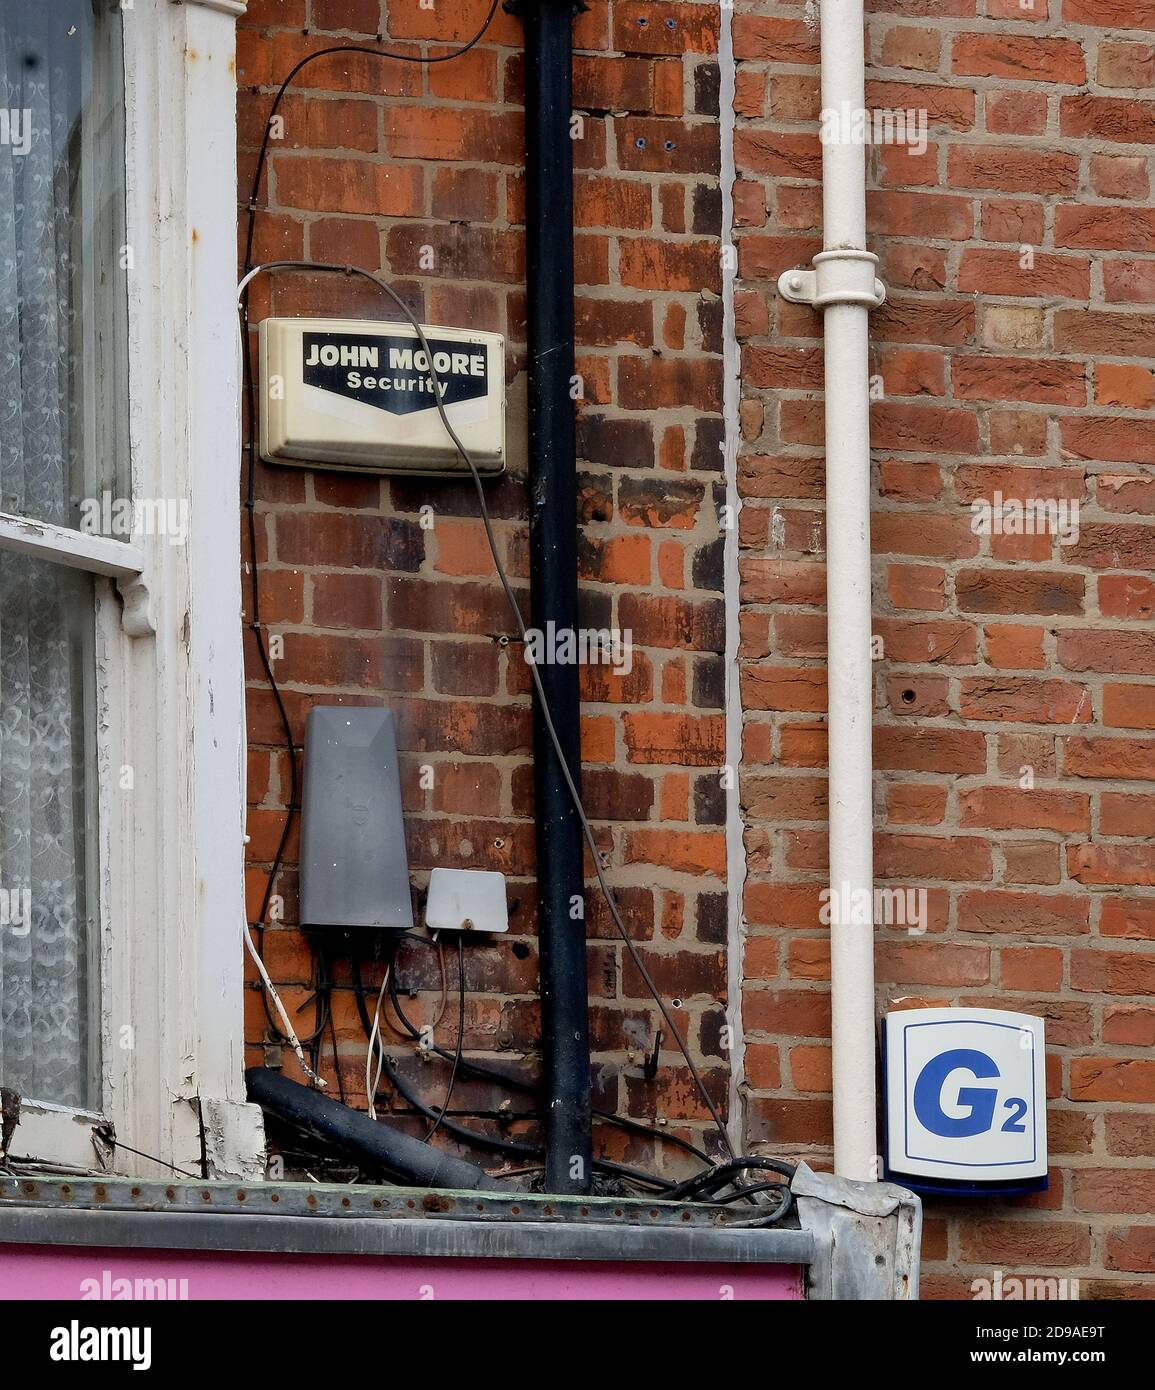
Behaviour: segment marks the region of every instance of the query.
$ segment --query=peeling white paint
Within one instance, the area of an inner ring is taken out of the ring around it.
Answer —
[[[735,257],[725,257],[722,270],[723,350],[724,482],[730,527],[724,533],[725,671],[725,754],[727,766],[733,770],[733,788],[726,793],[727,909],[727,1025],[730,1037],[728,1133],[735,1151],[745,1152],[745,1054],[742,994],[744,967],[745,923],[742,907],[747,870],[738,779],[742,747],[742,709],[738,659],[740,634],[738,521],[741,507],[737,479],[740,438],[740,352],[737,338],[734,295],[736,274]],[[733,245],[734,220],[733,185],[736,174],[734,151],[736,66],[732,32],[733,7],[722,3],[719,8],[720,24],[718,57],[720,72],[720,178],[722,209],[721,244]]]

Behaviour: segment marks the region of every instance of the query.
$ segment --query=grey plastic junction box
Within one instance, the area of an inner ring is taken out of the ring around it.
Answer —
[[[389,709],[317,706],[310,711],[306,726],[302,811],[300,909],[302,926],[410,930],[414,927],[404,835],[394,718]]]

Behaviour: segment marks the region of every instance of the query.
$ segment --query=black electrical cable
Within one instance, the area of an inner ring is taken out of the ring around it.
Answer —
[[[747,1186],[721,1196],[716,1196],[712,1199],[715,1204],[723,1205],[746,1199],[752,1196],[769,1191],[776,1191],[780,1193],[790,1191],[784,1183],[766,1182]]]
[[[543,1151],[531,1143],[513,1140],[476,1131],[454,1120],[445,1118],[442,1110],[441,1127],[444,1132],[475,1146],[518,1157],[539,1157]],[[392,1085],[410,1107],[428,1119],[437,1120],[438,1113],[422,1099],[416,1088],[405,1079],[392,1058],[384,1053],[383,1068]]]
[[[474,1130],[455,1121],[444,1119],[440,1126],[446,1133],[477,1147],[487,1149],[514,1157],[543,1157],[545,1148],[529,1143],[502,1138]],[[671,1181],[607,1159],[593,1158],[594,1169],[660,1192],[664,1199],[674,1186]],[[391,1058],[386,1054],[383,1059],[384,1070],[400,1095],[412,1108],[429,1119],[436,1119],[439,1113],[422,1100],[416,1090],[404,1078]]]
[[[96,1128],[93,1132],[99,1139],[115,1148],[146,1159],[159,1165],[178,1175],[194,1179],[199,1178],[203,1175],[192,1173],[176,1166],[162,1159],[128,1145],[117,1138],[111,1126],[107,1125]]]
[[[351,973],[356,1007],[367,1042],[372,1040],[373,1032],[366,999],[363,980],[361,973],[359,954],[356,944],[351,944]]]
[[[452,61],[465,55],[479,43],[488,31],[496,14],[500,0],[491,0],[491,5],[479,30],[469,41],[459,48],[438,56],[404,53],[360,45],[334,45],[308,54],[293,67],[280,86],[269,112],[261,145],[249,202],[249,223],[246,243],[245,272],[251,270],[255,225],[255,216],[262,178],[267,161],[273,121],[288,90],[300,72],[311,63],[325,57],[343,53],[356,53],[376,58],[427,66]]]
[[[719,1164],[706,1172],[698,1174],[675,1187],[673,1195],[679,1198],[688,1198],[704,1195],[718,1190],[742,1173],[751,1170],[776,1172],[784,1176],[791,1181],[796,1171],[794,1166],[781,1161],[757,1156],[746,1156],[729,1162]]]
[[[425,1142],[430,1142],[445,1118],[452,1098],[461,1064],[465,1032],[466,992],[464,969],[464,949],[462,937],[459,933],[457,940],[458,973],[459,979],[459,1011],[456,1047],[446,1093],[444,1104],[425,1137]]]
[[[290,782],[286,820],[270,867],[255,928],[258,952],[263,955],[265,926],[271,900],[299,807],[298,800],[299,770],[291,723],[268,653],[260,612],[259,571],[255,516],[256,417],[250,341],[249,299],[246,289],[243,300],[243,345],[247,415],[247,484],[245,504],[252,576],[250,627],[264,674],[275,700],[289,762]],[[434,56],[393,52],[360,45],[337,45],[313,52],[297,62],[279,88],[266,121],[249,201],[244,270],[246,276],[253,266],[257,204],[267,159],[274,119],[289,88],[302,69],[318,59],[340,53],[360,53],[375,57],[423,65],[439,64],[461,57],[477,45],[489,30],[501,0],[493,0],[479,30],[466,44],[445,54]],[[267,992],[262,984],[261,999],[268,1027],[274,1039],[286,1040],[270,1010]]]
[[[342,1103],[347,1103],[347,1098],[341,1066],[337,1035],[334,1017],[330,1009],[328,1020],[332,1045],[334,1067],[337,1083],[339,1097]]]
[[[334,1069],[337,1083],[339,1098],[344,1103],[348,1102],[341,1064],[335,1020],[332,1007],[332,996],[333,984],[330,955],[326,945],[321,944],[317,953],[322,963],[323,972],[324,995],[326,1003],[326,1011],[332,1046]],[[314,1063],[314,1071],[319,1070],[318,1064]]]
[[[784,1185],[772,1185],[780,1188],[782,1194],[780,1202],[774,1207],[761,1206],[757,1215],[747,1220],[726,1223],[726,1229],[758,1229],[779,1223],[794,1209],[795,1203],[794,1195],[790,1188]],[[747,1196],[752,1189],[748,1189],[746,1193],[736,1194],[735,1201],[740,1196]]]
[[[331,1011],[331,993],[332,989],[326,949],[322,946],[313,952],[313,976],[311,984],[312,992],[296,1009],[297,1014],[302,1013],[310,1004],[314,1004],[314,1031],[305,1037],[297,1036],[302,1048],[308,1048],[313,1055],[313,1067],[315,1072],[318,1054]]]
[[[596,1119],[644,1137],[656,1138],[688,1153],[713,1168],[713,1161],[705,1151],[682,1137],[629,1117],[620,1116],[613,1112],[594,1107],[591,1113]],[[509,1074],[495,1067],[464,1057],[461,1062],[461,1071],[486,1079],[497,1081],[508,1088],[540,1099],[540,1085]],[[394,1013],[411,1038],[418,1040],[421,1034],[404,1012],[399,1000],[399,987],[395,970],[391,975],[388,990]],[[434,1044],[427,1050],[444,1060],[452,1062],[455,1055]],[[367,1039],[369,1035],[368,1014],[364,1013],[363,1020]],[[425,940],[414,935],[412,939]]]

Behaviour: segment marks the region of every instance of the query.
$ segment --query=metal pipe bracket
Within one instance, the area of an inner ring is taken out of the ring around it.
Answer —
[[[834,304],[857,304],[876,309],[886,300],[886,287],[874,274],[879,257],[865,250],[845,248],[818,252],[813,259],[813,270],[795,269],[784,271],[778,279],[778,291],[788,302],[808,304],[816,310]]]

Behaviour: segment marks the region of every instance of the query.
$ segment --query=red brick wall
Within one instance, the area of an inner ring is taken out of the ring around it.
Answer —
[[[1155,795],[1155,490],[1149,412],[1155,401],[1155,212],[1148,187],[1155,90],[1155,14],[1149,0],[886,0],[868,20],[872,104],[929,111],[929,149],[870,152],[870,222],[890,300],[874,317],[875,566],[878,877],[929,891],[929,933],[878,932],[878,1006],[960,1001],[1038,1011],[1048,1019],[1052,1185],[1047,1195],[1015,1201],[927,1202],[924,1290],[960,1297],[993,1269],[1078,1276],[1084,1296],[1154,1295],[1155,862],[1150,833]],[[730,1079],[721,1034],[726,983],[723,606],[719,145],[716,5],[602,0],[577,22],[579,339],[583,600],[589,623],[633,630],[636,668],[625,681],[584,673],[585,789],[623,906],[723,1105]],[[741,684],[747,860],[744,1016],[746,1136],[756,1148],[829,1162],[828,951],[817,898],[825,884],[824,565],[820,323],[810,311],[779,302],[773,280],[820,247],[817,37],[801,5],[736,0],[738,333],[742,346]],[[469,951],[468,1049],[534,1070],[537,1030],[527,684],[467,486],[260,468],[257,493],[265,620],[285,644],[277,669],[297,735],[313,702],[389,702],[400,720],[410,858],[418,888],[435,863],[502,868],[511,880],[511,938]],[[428,69],[347,55],[313,63],[286,103],[259,223],[258,255],[306,255],[382,269],[429,322],[472,323],[509,337],[511,476],[488,489],[507,565],[525,589],[524,330],[519,23],[500,13],[488,40],[464,61]],[[299,56],[332,42],[386,40],[420,54],[471,35],[485,6],[474,0],[423,10],[412,0],[251,0],[239,57],[243,205],[272,91]],[[668,1041],[656,1083],[641,1075],[655,1015],[591,891],[591,988],[598,1102],[702,1138],[709,1126]],[[252,910],[284,821],[287,775],[274,707],[254,660],[250,667]],[[1079,500],[1079,541],[975,535],[970,503],[994,495]],[[371,288],[300,277],[255,287],[254,318],[268,311],[377,314]],[[309,999],[313,957],[295,926],[295,841],[280,880],[286,920],[266,934],[267,958],[291,1008]],[[349,1098],[362,1103],[364,1045],[344,968],[333,996],[338,1045]],[[405,952],[401,974],[423,1018],[436,1008],[438,975],[428,951]],[[446,1072],[389,1040],[429,1100],[439,1101]],[[609,1130],[602,1150],[640,1164],[677,1160]],[[458,1097],[488,1125],[501,1092],[470,1085]],[[258,1061],[265,1019],[254,987],[249,1035]],[[438,1036],[453,1045],[452,1010]]]
[[[723,613],[719,530],[721,357],[716,8],[705,4],[594,3],[577,23],[576,100],[585,124],[577,143],[578,370],[585,382],[580,406],[583,622],[633,631],[634,670],[622,679],[596,668],[583,672],[584,792],[629,924],[724,1108],[729,1077],[720,1037],[726,993],[725,846],[717,768],[723,759]],[[510,881],[511,937],[467,950],[467,1049],[535,1069],[538,1031],[528,679],[487,550],[471,483],[367,478],[260,466],[256,485],[264,619],[285,650],[275,665],[298,743],[313,703],[387,703],[398,715],[410,864],[419,890],[434,865],[500,869]],[[526,590],[522,26],[500,11],[487,39],[464,59],[430,68],[341,54],[309,65],[283,105],[284,137],[273,141],[256,257],[305,256],[381,269],[428,322],[477,326],[506,334],[511,412],[511,472],[487,489],[505,561],[520,591]],[[299,57],[333,43],[384,40],[417,56],[471,36],[488,6],[481,0],[454,0],[425,10],[414,0],[252,0],[239,35],[242,210],[273,92]],[[658,1080],[644,1080],[641,1063],[656,1034],[655,1013],[593,889],[588,894],[596,1104],[702,1136],[705,1113],[667,1036]],[[250,911],[256,913],[284,818],[289,774],[274,703],[250,652]],[[254,286],[253,321],[268,312],[388,316],[388,305],[366,284],[296,276]],[[286,915],[265,937],[267,963],[291,1010],[310,998],[313,956],[295,926],[295,838],[278,885]],[[364,1043],[345,967],[338,967],[333,1009],[344,1084],[352,1102],[364,1104]],[[427,1018],[438,1002],[436,962],[425,947],[402,953],[402,983],[422,989],[412,1013]],[[388,1033],[388,1040],[430,1102],[439,1105],[447,1077],[442,1064],[418,1065],[411,1045]],[[644,1166],[663,1161],[662,1146],[609,1129],[598,1136],[603,1151]],[[487,1087],[460,1085],[454,1107],[491,1116],[503,1096]],[[260,1061],[265,1020],[256,983],[250,994],[250,1060]],[[457,1014],[451,1006],[437,1038],[452,1048]],[[320,1070],[333,1080],[333,1048],[325,1037]]]
[[[1155,434],[1155,211],[1149,190],[1155,113],[1155,9],[1149,0],[885,0],[870,7],[868,101],[879,108],[928,110],[930,144],[922,156],[896,145],[869,151],[871,240],[891,297],[873,319],[873,370],[885,393],[873,408],[875,630],[885,645],[876,669],[876,868],[882,883],[926,886],[931,910],[927,935],[878,931],[878,1006],[962,1002],[1040,1012],[1048,1023],[1051,1188],[1032,1199],[926,1203],[924,1291],[959,1297],[994,1268],[1078,1276],[1083,1296],[1155,1297],[1155,951],[1155,634]],[[745,1010],[750,1138],[773,1150],[827,1157],[830,1143],[829,947],[816,915],[826,872],[824,549],[820,323],[813,312],[778,300],[773,280],[821,247],[816,35],[799,5],[736,0],[739,332],[743,344],[741,573],[745,773],[742,784],[749,863]],[[1080,501],[1079,541],[974,534],[969,503],[995,494]]]

